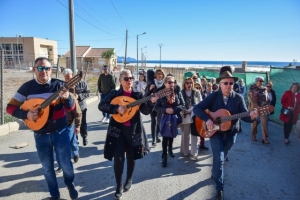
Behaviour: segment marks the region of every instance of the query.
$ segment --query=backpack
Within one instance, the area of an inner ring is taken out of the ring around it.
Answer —
[[[174,115],[166,114],[162,114],[161,120],[160,123],[160,132],[163,137],[175,138],[176,137],[178,133],[177,126],[177,115],[173,114]]]

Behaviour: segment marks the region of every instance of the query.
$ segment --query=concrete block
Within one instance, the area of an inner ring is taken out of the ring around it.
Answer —
[[[9,133],[9,126],[6,122],[6,124],[0,125],[0,136],[3,136]]]

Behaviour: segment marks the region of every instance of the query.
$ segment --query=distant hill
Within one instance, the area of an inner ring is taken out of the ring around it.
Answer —
[[[117,61],[117,63],[124,63],[125,59],[126,58],[122,56],[118,56]],[[129,63],[135,63],[136,61],[136,59],[135,58],[127,57],[126,62]]]

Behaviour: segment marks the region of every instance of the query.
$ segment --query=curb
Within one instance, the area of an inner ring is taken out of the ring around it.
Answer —
[[[14,122],[5,123],[7,124],[0,125],[0,137],[16,131],[17,131],[21,128],[26,127],[26,126],[22,120],[18,120]],[[99,97],[97,96],[91,96],[93,97],[89,97],[86,101],[87,105],[93,102],[98,100],[99,102]]]

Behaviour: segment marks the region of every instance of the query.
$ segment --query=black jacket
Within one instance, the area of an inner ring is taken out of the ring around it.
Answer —
[[[221,91],[221,90],[218,91],[213,93],[209,95],[201,102],[194,107],[193,111],[196,116],[206,122],[207,121],[209,120],[209,115],[205,112],[203,112],[207,109],[212,112],[215,112],[220,109],[227,109],[230,113],[231,115],[240,113],[248,111],[243,97],[239,94],[233,91],[231,93],[228,100],[227,104],[226,106],[223,100],[223,95]],[[234,134],[240,131],[239,123],[239,119],[236,119],[231,121],[231,129],[225,132]],[[252,121],[250,116],[245,117],[241,118],[243,121],[251,123]],[[219,130],[216,134],[219,133],[223,133]]]
[[[274,90],[272,89],[270,90],[272,97],[272,101],[270,101],[270,105],[272,105],[275,109],[276,101],[276,95]],[[275,114],[274,113],[274,111],[269,114],[271,115]]]
[[[151,112],[151,108],[148,102],[141,104],[138,111],[135,114],[130,120],[131,126],[134,126],[134,129],[132,133],[132,139],[133,143],[132,146],[134,154],[134,159],[139,159],[144,157],[150,150],[145,130],[142,121],[140,113],[141,112],[146,115],[147,115]],[[117,146],[118,139],[121,133],[122,129],[122,123],[119,123],[111,117],[107,133],[104,149],[104,157],[109,160],[112,160]],[[111,114],[117,114],[117,110],[120,105],[113,105],[109,103],[115,98],[119,96],[123,96],[123,89],[121,88],[118,90],[112,90],[106,97],[106,98],[99,103],[98,108],[100,111],[105,112]],[[133,92],[130,98],[139,99],[143,98],[142,92]]]

